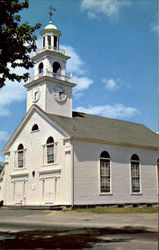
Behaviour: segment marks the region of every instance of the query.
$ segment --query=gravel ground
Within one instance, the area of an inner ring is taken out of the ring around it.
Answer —
[[[0,248],[7,249],[34,249],[38,248],[43,249],[106,249],[114,250],[135,249],[158,249],[158,231],[157,214],[100,214],[71,212],[54,211],[22,210],[0,209]]]

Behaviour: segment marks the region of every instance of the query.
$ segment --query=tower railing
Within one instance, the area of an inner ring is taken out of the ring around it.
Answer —
[[[50,46],[46,46],[42,48],[36,50],[35,54],[38,54],[42,52],[43,51],[48,50],[56,52],[62,54],[66,55],[66,53],[67,49],[63,49],[56,47]]]
[[[28,82],[31,82],[40,78],[44,76],[46,76],[60,80],[70,82],[72,82],[72,76],[61,75],[61,74],[56,73],[48,71],[44,72],[42,72],[35,76],[29,78]]]

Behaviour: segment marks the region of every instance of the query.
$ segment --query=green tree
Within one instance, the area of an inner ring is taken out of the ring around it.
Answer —
[[[28,0],[21,1],[17,0],[0,0],[0,87],[4,86],[7,79],[12,81],[16,81],[20,82],[22,80],[27,81],[28,77],[29,77],[29,73],[19,75],[11,72],[11,68],[14,69],[17,67],[21,67],[27,69],[33,67],[33,62],[30,57],[30,53],[36,50],[36,35],[33,33],[40,28],[41,24],[39,23],[35,24],[34,26],[30,26],[27,22],[21,24],[21,16],[17,13],[25,8],[28,8],[29,4]]]

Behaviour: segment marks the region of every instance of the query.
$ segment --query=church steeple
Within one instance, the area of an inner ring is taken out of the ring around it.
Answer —
[[[45,48],[57,50],[59,49],[59,39],[61,35],[61,33],[57,28],[54,24],[53,26],[52,19],[52,15],[53,15],[52,11],[49,12],[50,16],[50,20],[49,23],[44,29],[41,33],[43,42],[43,48]],[[52,8],[51,8],[49,9],[56,10]]]
[[[50,19],[50,23],[52,23],[52,16],[55,14],[53,12],[57,10],[51,6],[49,8],[50,11],[48,12]]]
[[[72,88],[76,85],[71,81],[71,77],[66,76],[66,62],[70,57],[67,55],[65,50],[60,49],[59,44],[59,40],[61,33],[58,29],[52,22],[52,17],[53,13],[50,11],[50,20],[49,24],[45,27],[41,33],[42,41],[42,48],[36,51],[35,55],[32,58],[35,64],[34,69],[34,75],[25,86],[28,89],[27,94],[27,111],[35,103],[47,113],[56,114],[64,116],[72,117]]]

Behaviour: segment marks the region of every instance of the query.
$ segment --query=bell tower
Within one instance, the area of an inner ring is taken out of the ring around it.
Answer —
[[[50,20],[49,24],[45,27],[41,33],[42,48],[36,51],[34,56],[32,58],[35,64],[34,67],[34,76],[29,79],[28,83],[24,85],[27,89],[27,112],[33,104],[38,105],[41,109],[47,113],[61,115],[61,116],[72,117],[72,89],[76,84],[72,83],[71,77],[66,76],[66,66],[67,60],[71,58],[66,54],[66,50],[59,49],[59,41],[61,33],[57,28],[52,22],[51,18],[53,14],[52,12],[49,12],[50,16]]]

